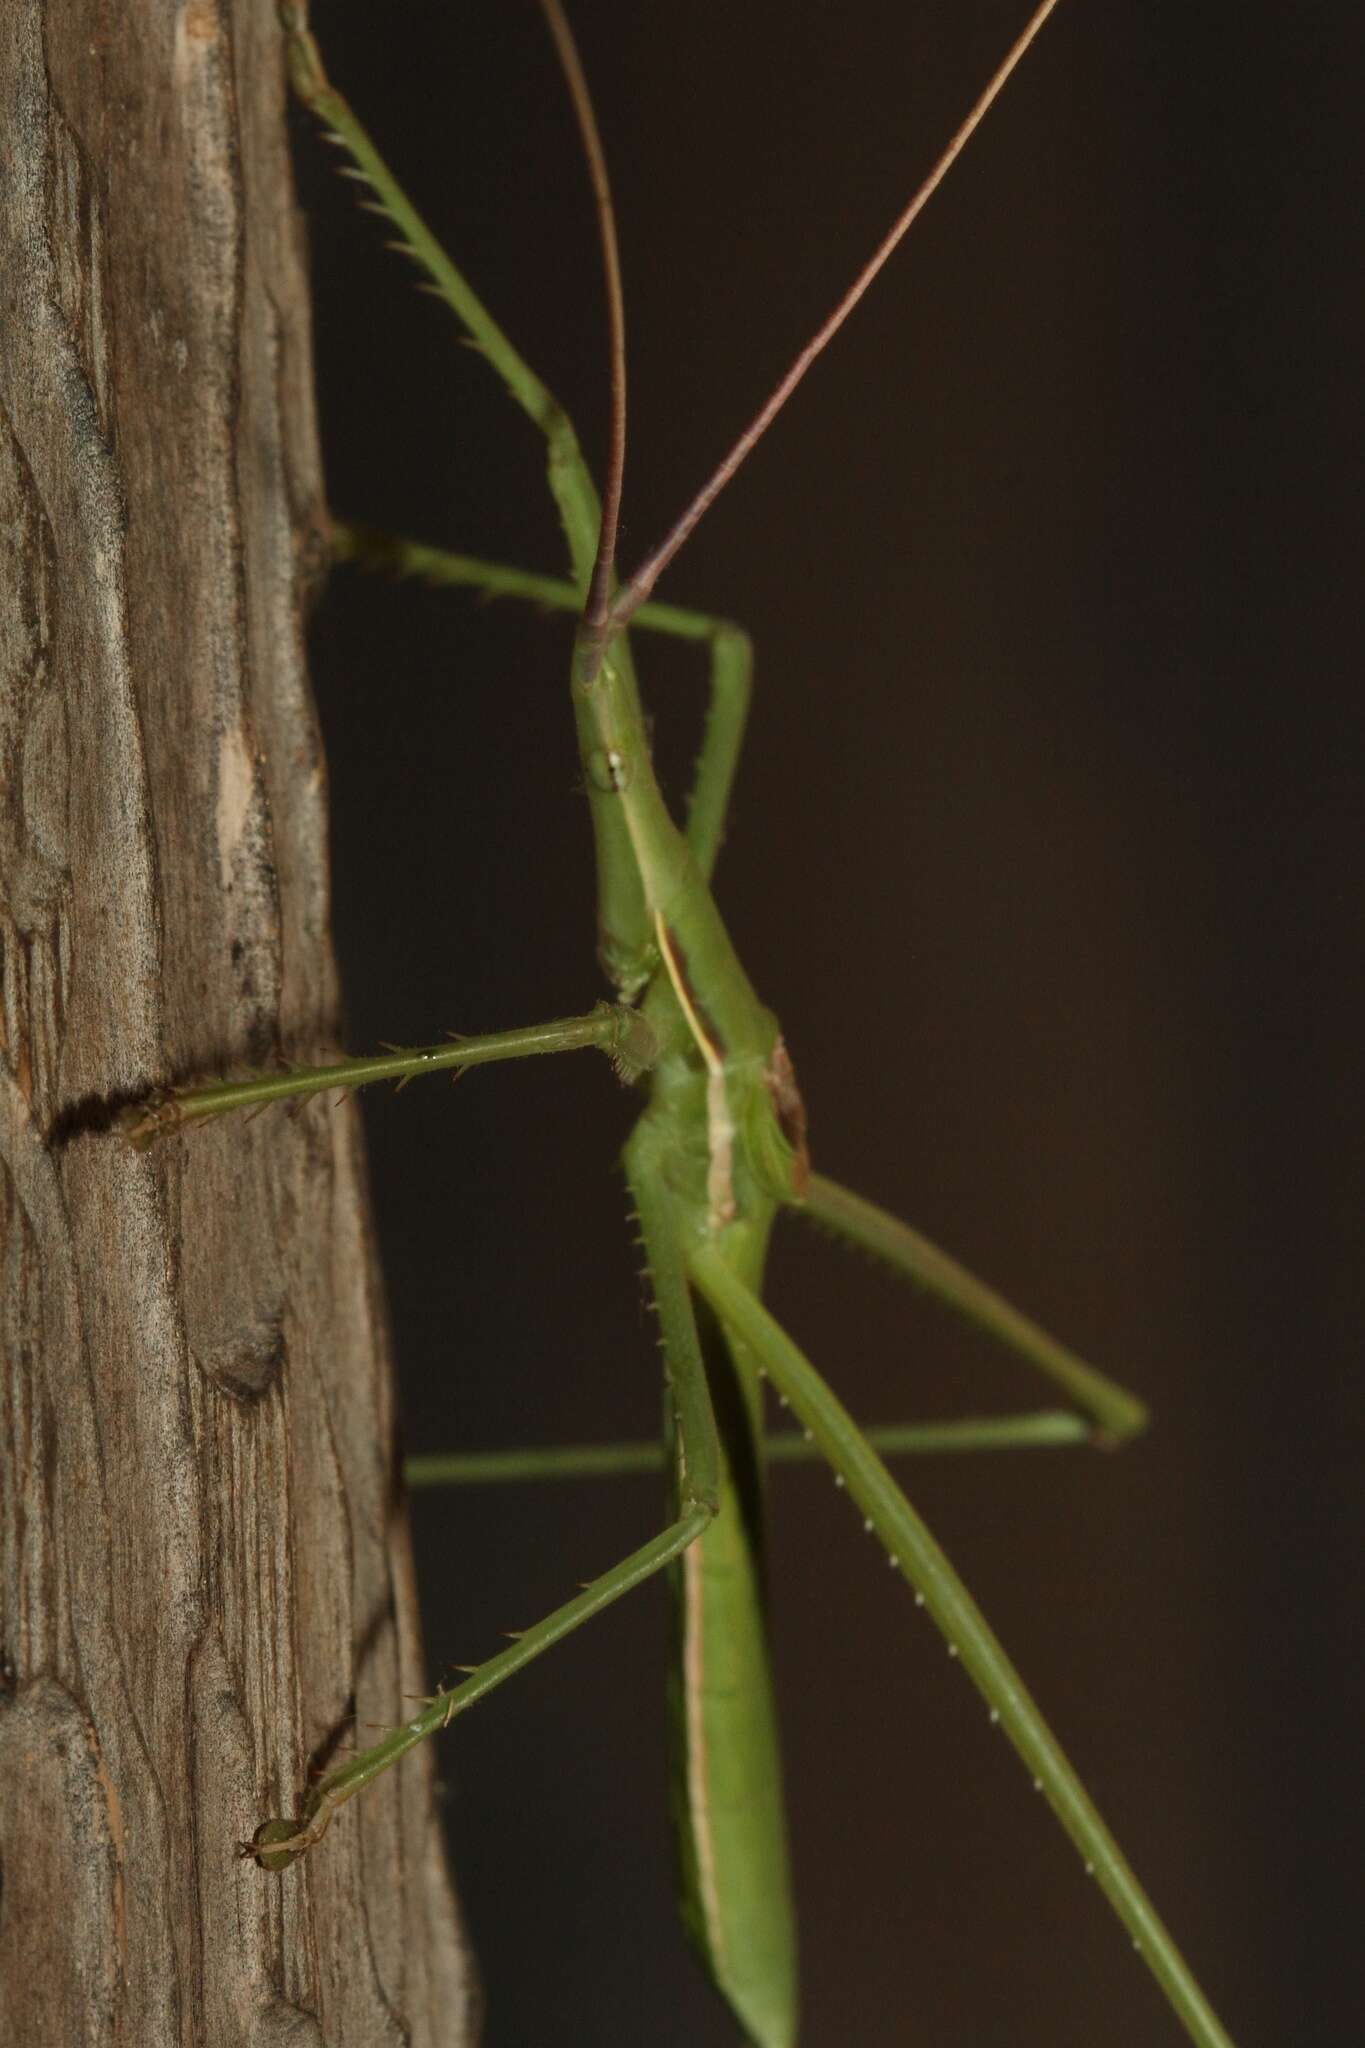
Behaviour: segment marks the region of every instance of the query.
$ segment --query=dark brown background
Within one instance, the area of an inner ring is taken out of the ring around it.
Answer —
[[[824,1168],[901,1210],[1152,1401],[1155,1430],[1122,1458],[1039,1454],[907,1469],[905,1479],[1011,1647],[1239,2043],[1327,2043],[1353,2038],[1357,1660],[1360,1095],[1358,608],[1358,17],[1348,7],[1199,14],[1176,0],[1069,0],[902,256],[660,593],[741,617],[758,642],[757,708],[720,884],[742,956],[788,1028]],[[1162,2045],[1177,2029],[979,1705],[821,1475],[775,1483],[773,1600],[804,1947],[806,2042]],[[680,507],[926,167],[1023,17],[1020,5],[581,4],[574,9],[620,200],[634,385],[624,554],[638,556]],[[574,1013],[594,1000],[588,828],[575,782],[562,624],[339,575],[317,623],[314,663],[333,757],[338,909],[356,1048]],[[659,1397],[612,1168],[631,1110],[601,1063],[577,1059],[372,1100],[369,1125],[411,1444],[477,1446],[651,1433]],[[690,1968],[671,1914],[662,1717],[665,1598],[641,1593],[478,1711],[445,1741],[451,1839],[489,1990],[489,2044],[726,2043],[732,2029]],[[585,175],[538,10],[500,4],[318,10],[331,65],[436,228],[601,452],[604,384],[600,293]],[[561,556],[533,436],[309,144],[300,170],[313,221],[325,449],[335,506],[464,549],[553,569]],[[657,1488],[639,1480],[417,1503],[433,1675],[544,1611],[658,1522]],[[868,1419],[977,1410],[1032,1396],[1006,1363],[792,1225],[774,1257],[772,1298],[820,1365]],[[702,702],[695,662],[648,653],[660,755],[680,791]]]

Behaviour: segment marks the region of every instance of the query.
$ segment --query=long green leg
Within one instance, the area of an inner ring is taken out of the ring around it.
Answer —
[[[747,1345],[846,1486],[852,1499],[915,1589],[917,1603],[925,1607],[986,1700],[992,1718],[1008,1735],[1039,1791],[1043,1793],[1192,2038],[1202,2048],[1231,2048],[1231,2043],[1167,1931],[985,1619],[945,1555],[832,1391],[753,1293],[739,1281],[712,1242],[693,1246],[687,1264],[694,1283],[738,1341]]]
[[[585,1444],[466,1453],[431,1453],[409,1456],[404,1463],[404,1479],[409,1489],[634,1475],[662,1471],[667,1455],[659,1440],[611,1444]],[[875,1426],[863,1430],[865,1440],[882,1456],[951,1454],[1026,1448],[1052,1448],[1089,1442],[1090,1427],[1072,1411],[1051,1410],[1000,1417],[965,1418],[931,1423]],[[765,1464],[811,1462],[823,1456],[819,1448],[802,1434],[786,1431],[765,1436],[761,1450]]]
[[[488,360],[509,393],[545,438],[548,484],[559,513],[580,604],[587,590],[596,554],[601,514],[600,500],[569,416],[504,333],[421,218],[347,102],[327,78],[316,41],[307,29],[305,0],[284,0],[280,15],[286,31],[290,80],[300,100],[319,120],[327,137],[350,156],[354,174],[373,195],[367,203],[397,230],[397,248],[415,262],[436,295],[449,307],[477,351]],[[599,958],[615,987],[627,998],[639,992],[657,963],[652,924],[626,818],[612,777],[589,778],[587,790],[597,856]],[[643,724],[627,634],[621,632],[612,638],[612,694],[624,722],[632,729]],[[575,695],[581,755],[587,760],[600,743],[594,738],[590,696]]]
[[[876,1205],[819,1174],[811,1174],[804,1202],[791,1204],[792,1211],[879,1258],[902,1276],[981,1328],[1065,1390],[1111,1441],[1118,1441],[1136,1434],[1147,1424],[1148,1410],[1135,1396],[1080,1360],[956,1261],[915,1230]]]
[[[441,1045],[416,1049],[395,1049],[381,1054],[171,1091],[122,1113],[122,1133],[137,1149],[194,1123],[233,1111],[392,1079],[401,1085],[418,1076],[447,1071],[457,1074],[481,1064],[595,1047],[607,1053],[625,1077],[632,1078],[652,1064],[656,1053],[653,1030],[639,1011],[600,1002],[590,1014],[537,1026],[474,1037],[454,1037]]]
[[[305,0],[284,0],[279,13],[286,32],[290,82],[298,98],[320,122],[325,136],[348,153],[356,176],[372,193],[368,204],[389,222],[399,238],[397,246],[417,264],[429,287],[454,315],[474,348],[488,360],[510,395],[546,438],[549,483],[562,519],[582,603],[597,547],[600,505],[568,415],[505,334],[423,220],[344,97],[327,77],[318,46],[307,26]]]
[[[452,1720],[528,1663],[687,1550],[713,1519],[719,1498],[720,1460],[715,1423],[681,1256],[661,1232],[649,1208],[642,1208],[641,1217],[661,1327],[673,1438],[678,1513],[668,1527],[470,1673],[459,1685],[435,1693],[415,1716],[324,1777],[310,1792],[299,1819],[268,1819],[241,1851],[269,1870],[282,1871],[321,1838],[337,1809],[422,1741],[446,1728]]]
[[[746,726],[752,688],[752,644],[747,634],[734,623],[675,605],[649,602],[634,612],[633,626],[707,645],[710,656],[707,717],[687,814],[686,835],[693,858],[704,880],[710,881],[723,837],[724,824]],[[487,596],[511,598],[576,615],[581,610],[581,594],[570,581],[440,549],[363,525],[340,523],[332,528],[335,558],[404,577],[414,577],[433,586],[472,588]]]
[[[444,1729],[457,1716],[536,1657],[672,1561],[698,1537],[715,1512],[709,1501],[695,1500],[669,1527],[524,1633],[505,1650],[476,1668],[461,1684],[433,1695],[413,1718],[323,1778],[309,1794],[302,1815],[296,1820],[276,1818],[266,1821],[242,1851],[270,1871],[283,1870],[321,1838],[337,1809],[421,1742]]]

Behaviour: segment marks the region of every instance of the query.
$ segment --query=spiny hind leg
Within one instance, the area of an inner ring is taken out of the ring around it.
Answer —
[[[679,1556],[700,1536],[715,1515],[719,1492],[720,1448],[681,1254],[656,1227],[644,1204],[640,1205],[656,1305],[660,1316],[667,1386],[674,1425],[678,1510],[676,1518],[662,1531],[511,1642],[507,1648],[468,1672],[461,1683],[435,1692],[412,1717],[323,1778],[311,1789],[300,1817],[267,1819],[241,1851],[267,1870],[281,1871],[321,1839],[337,1809],[420,1743],[449,1726],[450,1722],[520,1669]]]
[[[1177,2014],[1202,2048],[1231,2048],[1228,2039],[1178,1949],[978,1606],[939,1545],[827,1384],[758,1299],[731,1270],[712,1243],[692,1246],[687,1263],[693,1283],[721,1320],[732,1340],[747,1348],[821,1450],[896,1569],[911,1584],[917,1605],[933,1619],[949,1649],[985,1700],[991,1720],[1011,1741],[1038,1792],[1045,1798]]]

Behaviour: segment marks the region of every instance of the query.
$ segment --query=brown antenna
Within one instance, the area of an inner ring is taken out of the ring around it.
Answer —
[[[655,583],[783,407],[793,391],[855,307],[946,176],[1056,4],[1056,0],[1042,1],[930,172],[871,257],[748,426],[653,554],[645,561],[611,606],[607,624],[608,634],[619,631],[651,593]]]
[[[588,85],[579,54],[560,0],[540,0],[569,89],[592,183],[605,276],[609,326],[610,431],[598,544],[584,612],[584,624],[596,642],[606,643],[624,469],[626,434],[626,384],[624,307],[615,219],[604,152]]]

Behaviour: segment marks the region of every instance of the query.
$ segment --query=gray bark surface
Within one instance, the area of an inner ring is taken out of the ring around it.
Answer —
[[[352,1106],[228,1121],[137,1155],[109,1132],[110,1110],[158,1083],[323,1053],[339,1039],[338,994],[328,932],[325,774],[302,657],[302,614],[325,552],[304,275],[285,144],[280,39],[271,0],[10,0],[0,16],[0,1650],[0,2033],[15,2044],[458,2044],[472,2037],[470,1974],[449,1889],[428,1758],[417,1755],[349,1807],[304,1864],[276,1879],[234,1853],[268,1813],[296,1811],[306,1768],[424,1687],[405,1516],[399,1495],[384,1307],[368,1227],[363,1156]]]

